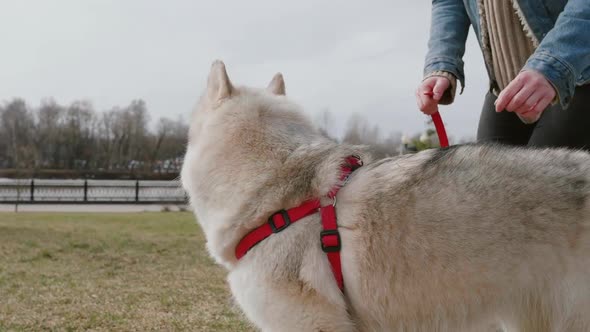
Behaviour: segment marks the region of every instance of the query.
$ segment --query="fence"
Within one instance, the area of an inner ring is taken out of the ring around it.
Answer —
[[[182,204],[187,202],[186,194],[177,181],[103,180],[52,180],[30,179],[25,180],[9,179],[0,179],[0,204],[106,204]]]

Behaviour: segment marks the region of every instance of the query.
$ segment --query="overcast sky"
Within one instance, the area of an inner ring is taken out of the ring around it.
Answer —
[[[424,129],[426,117],[417,111],[413,91],[421,78],[430,20],[430,1],[336,1],[307,0],[281,1],[259,0],[237,1],[190,0],[0,0],[0,102],[18,96],[37,106],[43,97],[54,97],[59,103],[69,103],[76,99],[90,99],[99,111],[118,105],[123,106],[136,98],[144,98],[153,117],[183,115],[186,119],[204,87],[211,62],[218,58],[225,62],[231,79],[234,83],[263,87],[278,70],[284,74],[288,95],[313,117],[326,108],[337,118],[332,130],[339,133],[350,113],[363,113],[372,124],[377,124],[385,131],[415,133]],[[455,137],[474,136],[487,82],[481,54],[471,31],[466,56],[467,88],[454,105],[443,108],[443,115],[449,134]]]

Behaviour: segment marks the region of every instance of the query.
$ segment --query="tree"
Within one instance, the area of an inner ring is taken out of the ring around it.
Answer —
[[[349,119],[347,123],[347,127],[343,138],[343,142],[351,144],[362,145],[367,145],[375,158],[383,158],[393,156],[399,154],[399,148],[401,144],[401,134],[397,132],[391,132],[384,140],[380,132],[380,128],[376,125],[371,126],[366,119],[358,114],[353,114]]]
[[[9,131],[5,130],[8,126],[4,124],[4,114],[5,110],[3,105],[0,105],[0,168],[7,168],[9,161],[8,152],[9,154],[8,148],[10,140]]]
[[[126,122],[126,126],[129,130],[129,142],[127,158],[129,160],[147,160],[149,155],[148,148],[148,124],[150,119],[145,102],[140,99],[138,100],[133,100],[126,110],[125,118]]]
[[[35,128],[35,134],[33,138],[37,153],[38,166],[48,168],[59,168],[61,159],[63,155],[64,144],[63,136],[64,122],[64,107],[58,105],[56,101],[52,99],[46,99],[41,102],[40,107],[37,112],[37,118]]]
[[[154,138],[154,151],[152,159],[152,163],[160,173],[163,169],[167,169],[180,170],[181,163],[178,157],[183,155],[186,148],[189,128],[181,116],[175,121],[165,118],[161,118],[157,128],[157,133]]]
[[[101,114],[97,124],[97,153],[98,157],[97,164],[97,168],[111,170],[113,167],[113,163],[116,157],[115,152],[115,132],[113,128],[114,127],[117,116],[116,110],[111,110]]]
[[[325,136],[329,138],[333,139],[334,136],[333,131],[333,122],[334,122],[332,114],[329,110],[330,109],[324,109],[316,118],[316,122],[320,132]]]
[[[35,149],[32,137],[33,137],[34,119],[24,100],[16,98],[4,105],[1,115],[2,119],[0,121],[1,126],[0,132],[4,132],[8,139],[5,142],[6,157],[8,167],[18,168],[27,167],[33,167],[35,162]]]
[[[89,168],[94,158],[94,145],[96,117],[95,112],[90,102],[86,101],[74,101],[67,109],[65,113],[65,124],[63,132],[63,137],[65,141],[65,158],[66,164],[69,169],[85,168]]]

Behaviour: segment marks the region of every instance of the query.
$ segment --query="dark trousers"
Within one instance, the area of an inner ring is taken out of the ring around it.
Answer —
[[[539,120],[533,124],[524,124],[515,113],[504,111],[496,114],[494,103],[497,97],[490,92],[486,95],[478,127],[477,138],[478,142],[494,142],[513,145],[525,145],[539,147],[563,147],[590,150],[590,85],[585,85],[576,88],[574,96],[571,103],[567,109],[563,110],[559,104],[551,106],[543,112]]]

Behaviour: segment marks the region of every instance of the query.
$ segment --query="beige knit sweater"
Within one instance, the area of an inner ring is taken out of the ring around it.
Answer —
[[[512,0],[479,0],[482,48],[487,65],[499,90],[492,89],[496,95],[510,83],[518,74],[534,51],[537,43],[526,30],[526,24],[519,15],[517,4]],[[451,79],[451,85],[441,100],[440,104],[449,104],[453,102],[456,89],[456,78],[451,73],[440,71],[429,73],[425,78],[433,76],[443,76]]]
[[[481,4],[483,7],[484,14],[481,19],[481,24],[485,26],[488,37],[483,41],[488,48],[491,54],[491,68],[493,72],[494,78],[500,90],[504,89],[518,74],[524,66],[527,60],[535,50],[534,41],[528,37],[521,22],[520,18],[514,5],[514,0],[483,0]]]

